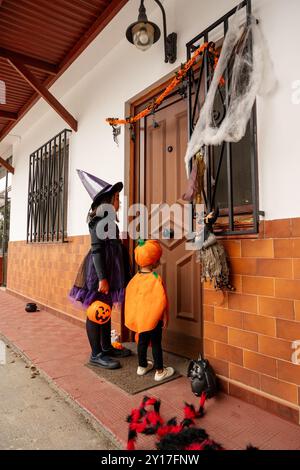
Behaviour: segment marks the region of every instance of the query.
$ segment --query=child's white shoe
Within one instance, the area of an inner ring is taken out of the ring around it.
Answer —
[[[156,381],[161,381],[166,379],[172,376],[175,372],[175,370],[171,367],[165,367],[162,373],[158,373],[158,371],[156,371],[154,379]]]
[[[148,362],[147,367],[144,367],[138,366],[137,370],[137,374],[138,376],[142,376],[146,374],[151,370],[153,369],[153,362],[151,361],[146,361]]]

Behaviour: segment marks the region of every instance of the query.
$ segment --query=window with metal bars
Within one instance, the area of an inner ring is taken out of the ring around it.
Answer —
[[[7,171],[4,167],[0,167],[0,285],[6,286],[7,274],[7,258],[9,237],[10,217],[11,195],[11,180],[12,174]],[[8,164],[12,165],[12,156],[6,160]]]
[[[27,228],[27,243],[50,242],[65,242],[67,233],[67,204],[68,182],[69,139],[70,131],[65,129],[42,146],[30,155],[29,174],[28,197]]]
[[[224,235],[237,235],[258,233],[259,218],[258,195],[257,146],[256,113],[256,106],[254,106],[245,136],[239,143],[224,143],[220,146],[211,146],[206,148],[206,166],[204,200],[207,212],[219,208],[219,217],[214,227],[215,234]],[[207,48],[196,67],[190,72],[188,80],[188,105],[189,135],[191,136],[200,113],[214,73],[214,61]],[[204,42],[214,42],[216,49],[221,49],[222,43],[228,29],[229,23],[237,11],[243,21],[247,21],[251,11],[251,0],[244,0],[238,7],[233,9],[193,39],[187,45],[187,58],[190,59],[193,52]],[[229,98],[228,93],[232,62],[232,60],[225,73],[225,86],[220,84],[217,96],[214,105],[214,119],[216,126],[220,125],[226,114]]]

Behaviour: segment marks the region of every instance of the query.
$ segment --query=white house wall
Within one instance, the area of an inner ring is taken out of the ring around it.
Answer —
[[[68,229],[68,235],[80,235],[88,233],[85,221],[90,201],[75,172],[76,168],[84,169],[110,182],[124,179],[124,129],[118,147],[113,142],[111,129],[105,122],[106,117],[124,117],[124,103],[169,73],[186,60],[186,43],[238,3],[233,0],[164,0],[167,13],[169,32],[177,31],[179,46],[177,63],[172,66],[164,63],[162,40],[145,53],[138,51],[124,39],[126,25],[136,20],[139,1],[131,0],[108,26],[51,89],[54,93],[79,122],[78,133],[72,133],[70,148],[70,163]],[[253,0],[254,13],[261,21],[261,26],[268,43],[278,84],[272,96],[258,101],[260,209],[265,211],[268,220],[300,216],[299,174],[300,166],[299,160],[300,138],[299,126],[300,106],[292,103],[293,83],[300,78],[300,66],[298,48],[300,37],[298,21],[300,14],[300,0]],[[67,126],[41,99],[20,123],[12,130],[12,134],[22,136],[15,139],[13,150],[13,164],[16,170],[13,180],[10,241],[24,240],[26,236],[28,170],[29,154]],[[161,25],[161,15],[157,7],[153,9],[152,0],[146,1],[151,19]]]

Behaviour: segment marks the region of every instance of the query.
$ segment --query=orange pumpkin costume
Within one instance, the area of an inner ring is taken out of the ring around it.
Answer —
[[[154,240],[149,240],[145,241],[140,239],[137,246],[135,249],[135,261],[140,267],[144,267],[152,265],[159,261],[162,255],[162,249],[158,241]]]
[[[144,273],[140,272],[135,275],[127,285],[125,299],[125,324],[127,328],[139,334],[145,332],[153,330],[157,325],[160,320],[162,320],[164,312],[167,311],[168,305],[166,292],[161,278],[155,271]],[[140,267],[144,267],[153,265],[160,259],[162,252],[159,242],[152,240],[145,241],[140,240],[135,250],[135,260]]]
[[[164,311],[166,311],[168,305],[166,292],[161,278],[158,274],[154,272],[148,273],[137,273],[129,283],[126,289],[125,304],[125,323],[126,327],[135,332],[140,333],[153,330],[157,325],[158,322],[162,319]]]

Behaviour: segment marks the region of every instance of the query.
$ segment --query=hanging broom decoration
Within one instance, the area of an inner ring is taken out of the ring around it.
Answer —
[[[213,225],[216,221],[219,215],[218,209],[211,212],[204,217],[204,242],[199,252],[198,259],[201,263],[202,267],[201,281],[212,281],[215,289],[228,290],[233,291],[236,289],[229,283],[229,276],[230,274],[225,251],[223,245],[220,244],[213,232]],[[183,199],[194,204],[203,204],[204,181],[206,168],[204,153],[202,149],[195,156],[186,191],[183,197]],[[202,217],[201,224],[202,226]]]
[[[217,219],[220,211],[217,209],[205,216],[204,221],[205,226],[204,229],[204,242],[199,252],[199,258],[202,268],[201,281],[209,281],[213,282],[213,285],[216,290],[226,290],[235,291],[235,288],[230,284],[229,279],[230,273],[225,250],[222,244],[217,239],[213,232],[213,225]]]

